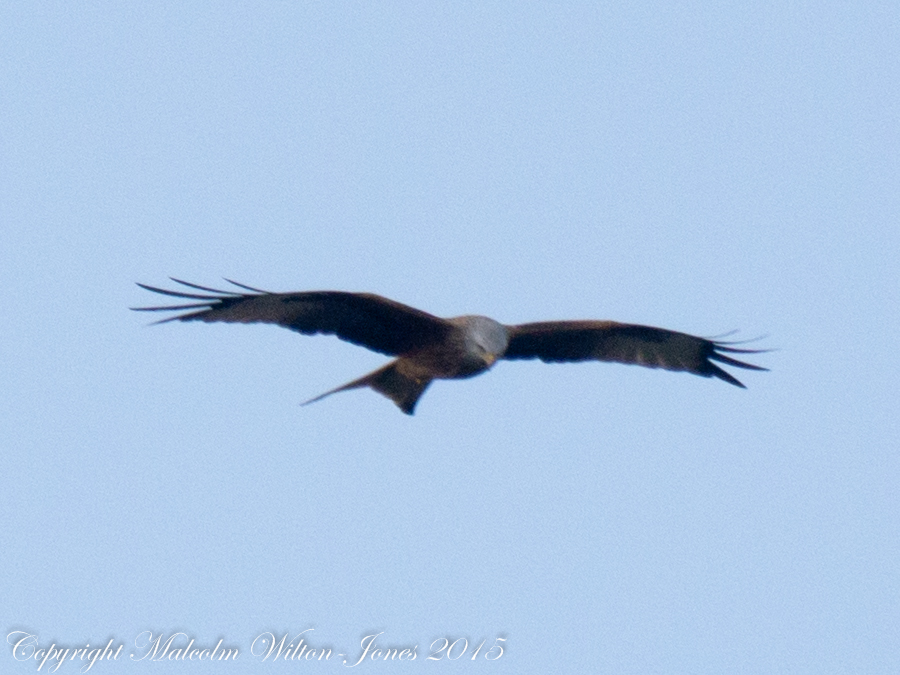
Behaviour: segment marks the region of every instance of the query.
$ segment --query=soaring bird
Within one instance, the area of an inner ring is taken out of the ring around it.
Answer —
[[[205,294],[168,290],[138,283],[141,288],[160,294],[195,301],[188,304],[131,308],[137,311],[164,311],[197,310],[171,316],[158,322],[190,321],[276,324],[307,335],[327,334],[396,358],[377,370],[305,402],[312,403],[339,391],[368,387],[392,400],[404,413],[412,415],[418,401],[433,379],[465,379],[489,370],[498,359],[539,359],[547,363],[595,360],[633,364],[717,378],[744,389],[743,384],[713,361],[744,369],[766,371],[761,367],[740,361],[726,354],[752,354],[767,351],[733,347],[735,343],[718,341],[653,327],[594,320],[558,321],[505,325],[485,316],[470,315],[444,319],[375,294],[332,291],[273,293],[225,279],[243,292],[219,290],[171,278],[177,283]]]

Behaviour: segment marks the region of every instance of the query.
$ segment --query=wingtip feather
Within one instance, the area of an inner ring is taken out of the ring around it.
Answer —
[[[196,289],[210,292],[218,294],[224,294],[234,296],[238,296],[242,294],[220,289],[216,289],[199,285],[181,280],[174,277],[168,277],[173,281],[184,286]]]
[[[708,367],[707,376],[713,376],[735,386],[744,389],[747,387],[738,379],[726,371],[711,362],[708,362]]]
[[[151,286],[136,281],[136,285],[146,290],[157,293],[173,297],[197,299],[202,300],[214,300],[218,299],[217,297],[204,295],[192,294],[179,291],[173,291]]]
[[[224,280],[238,287],[258,293],[268,294],[271,292],[257,288],[251,287],[247,285],[237,282],[227,278],[223,277]],[[240,295],[239,293],[235,295]]]

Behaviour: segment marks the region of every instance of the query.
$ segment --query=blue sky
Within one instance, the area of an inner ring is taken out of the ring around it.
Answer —
[[[338,3],[5,3],[0,14],[0,274],[3,284],[0,437],[6,460],[3,478],[2,628],[38,636],[39,647],[125,644],[119,661],[96,664],[91,672],[323,672],[344,669],[341,661],[272,664],[250,654],[254,637],[307,632],[309,644],[357,659],[367,634],[384,647],[416,647],[416,662],[360,664],[370,671],[681,673],[874,673],[900,670],[900,536],[896,337],[899,327],[898,8],[894,3]],[[158,302],[133,282],[165,285],[169,275],[216,287],[223,277],[277,291],[330,289],[376,292],[445,317],[478,312],[507,323],[601,317],[711,336],[732,331],[776,350],[753,359],[771,373],[738,372],[748,390],[686,375],[608,364],[501,363],[484,377],[433,385],[410,418],[370,391],[342,393],[305,408],[298,403],[377,367],[385,358],[331,338],[306,338],[275,327],[149,323],[127,308]],[[136,638],[146,631],[239,648],[236,663],[132,662]],[[426,661],[444,638],[470,647],[459,660]],[[494,663],[470,654],[500,637],[506,650]],[[33,672],[7,645],[4,672]]]

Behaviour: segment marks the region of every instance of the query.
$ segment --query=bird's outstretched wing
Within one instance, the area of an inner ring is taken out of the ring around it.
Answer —
[[[270,293],[225,279],[246,292],[241,293],[210,288],[172,278],[175,283],[212,294],[200,294],[162,289],[138,283],[144,289],[172,297],[200,301],[181,305],[131,308],[137,311],[159,311],[196,310],[164,319],[158,323],[177,320],[188,321],[254,323],[259,322],[276,324],[304,334],[332,334],[344,340],[387,355],[400,355],[440,341],[452,330],[452,326],[441,318],[374,294],[325,291],[286,293]]]
[[[546,362],[569,362],[589,360],[609,361],[677,371],[684,371],[707,377],[716,377],[739,387],[745,387],[741,382],[717,365],[714,361],[741,368],[762,371],[767,369],[737,360],[725,353],[751,354],[767,351],[735,348],[726,343],[653,327],[615,323],[610,321],[558,321],[507,326],[510,338],[507,350],[503,358],[510,359],[538,358]]]

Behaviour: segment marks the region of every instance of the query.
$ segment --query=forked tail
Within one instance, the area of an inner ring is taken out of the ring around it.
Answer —
[[[303,403],[305,405],[318,401],[332,394],[351,389],[369,387],[390,399],[406,414],[412,415],[417,402],[430,383],[432,379],[421,379],[402,374],[397,366],[400,360],[395,360],[385,366],[362,377],[324,393]]]

